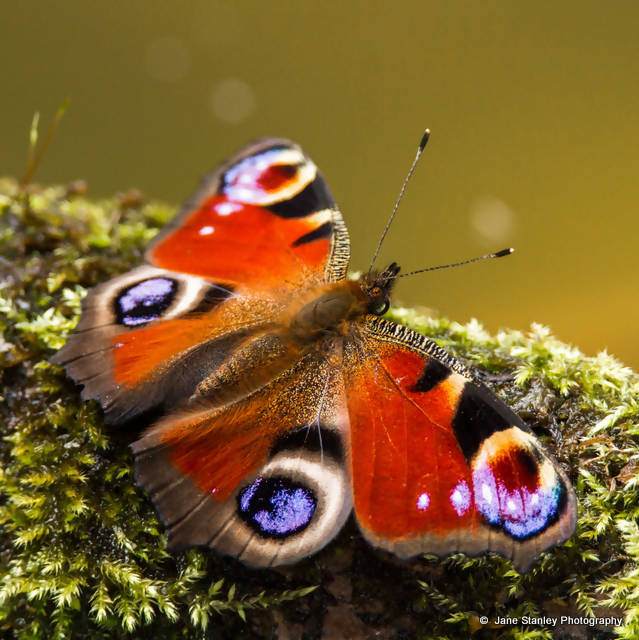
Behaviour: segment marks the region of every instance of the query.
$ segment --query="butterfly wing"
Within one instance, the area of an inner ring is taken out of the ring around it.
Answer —
[[[338,533],[352,508],[347,459],[347,420],[339,371],[322,358],[306,355],[269,383],[240,399],[221,407],[195,409],[186,414],[170,416],[161,421],[133,445],[138,483],[150,494],[169,533],[169,546],[175,550],[201,544],[236,557],[249,565],[262,567],[293,563],[319,550]]]
[[[283,139],[266,139],[248,147],[203,180],[201,188],[182,208],[176,217],[156,238],[147,251],[147,260],[155,266],[215,280],[243,284],[252,288],[271,289],[310,278],[325,282],[333,282],[345,278],[349,259],[349,239],[345,225],[325,182],[312,161],[297,145]]]
[[[82,397],[99,399],[109,422],[121,422],[154,407],[170,408],[193,395],[201,381],[214,373],[243,342],[269,324],[277,323],[281,312],[302,286],[344,278],[349,263],[349,240],[345,226],[326,185],[312,161],[295,144],[273,138],[248,147],[204,180],[203,185],[152,243],[146,254],[149,263],[92,289],[84,300],[82,318],[74,335],[52,360],[65,366],[70,376],[84,387]]]
[[[354,508],[361,531],[371,543],[406,558],[422,553],[446,554],[458,551],[474,554],[490,549],[511,558],[518,569],[524,571],[541,551],[569,537],[575,529],[576,499],[567,477],[519,417],[448,354],[426,338],[401,325],[370,316],[360,327],[360,338],[346,344],[344,355],[344,375],[350,422]]]
[[[62,349],[51,360],[64,365],[71,378],[85,386],[81,394],[84,399],[95,398],[101,402],[108,422],[122,422],[153,407],[174,405],[192,396],[200,382],[218,368],[242,342],[277,314],[277,306],[270,300],[251,294],[238,295],[226,285],[215,284],[199,278],[148,266],[142,266],[92,289],[84,300],[82,317],[74,333]]]

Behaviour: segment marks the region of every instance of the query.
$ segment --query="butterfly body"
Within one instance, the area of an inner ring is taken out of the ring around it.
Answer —
[[[165,414],[133,443],[137,481],[150,494],[169,533],[171,548],[205,545],[258,567],[292,563],[313,553],[334,537],[353,509],[363,535],[376,546],[407,558],[423,552],[436,553],[498,551],[524,570],[537,554],[573,533],[577,505],[568,479],[519,417],[456,360],[424,336],[383,318],[399,268],[396,264],[348,281],[349,237],[340,214],[314,163],[295,145],[285,140],[265,140],[245,149],[204,180],[202,187],[148,247],[146,264],[95,288],[87,297],[76,333],[55,358],[83,388],[83,396],[99,400],[110,423],[128,423],[152,408]]]

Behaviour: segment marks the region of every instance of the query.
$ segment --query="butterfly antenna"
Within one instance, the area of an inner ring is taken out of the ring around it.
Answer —
[[[454,267],[460,266],[471,263],[487,259],[498,258],[510,255],[514,252],[514,248],[508,248],[497,252],[477,257],[464,261],[421,269],[398,275],[399,278],[413,275],[425,272],[430,271]]]
[[[405,179],[390,217],[383,232],[368,270],[370,273],[379,254],[382,245],[392,223],[404,194],[407,185],[410,180],[421,155],[430,137],[430,130],[426,129],[421,139],[415,158]]]

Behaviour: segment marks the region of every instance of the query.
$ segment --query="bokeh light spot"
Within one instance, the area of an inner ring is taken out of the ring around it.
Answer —
[[[233,123],[239,122],[245,119],[254,111],[256,102],[254,90],[243,80],[236,78],[229,78],[221,81],[215,86],[210,98],[210,103],[213,111],[216,117],[224,122]]]
[[[491,196],[486,196],[476,200],[470,210],[470,220],[474,230],[486,241],[491,242],[507,241],[511,237],[513,232],[515,215],[509,207],[503,201]]]

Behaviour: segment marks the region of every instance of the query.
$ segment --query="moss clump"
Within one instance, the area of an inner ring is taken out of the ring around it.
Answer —
[[[174,211],[160,204],[145,203],[133,193],[98,202],[82,197],[79,186],[20,189],[13,180],[0,181],[0,613],[0,627],[8,637],[25,638],[234,638],[309,637],[452,638],[557,638],[559,626],[496,625],[494,617],[614,615],[623,619],[621,626],[561,626],[562,637],[639,637],[639,491],[636,474],[639,464],[638,382],[635,374],[604,353],[592,359],[554,339],[545,328],[534,325],[530,332],[505,331],[492,338],[474,321],[465,326],[399,308],[390,315],[435,339],[468,365],[491,374],[487,382],[532,425],[570,474],[579,494],[578,530],[574,538],[538,559],[529,573],[520,577],[509,562],[495,555],[432,557],[403,562],[368,547],[351,521],[335,542],[313,558],[282,571],[253,571],[204,549],[169,555],[165,549],[166,537],[147,497],[133,482],[131,456],[126,445],[136,434],[106,433],[98,405],[80,402],[78,390],[48,358],[62,345],[78,319],[81,300],[88,288],[140,263],[144,246]],[[481,625],[481,615],[492,621]]]

